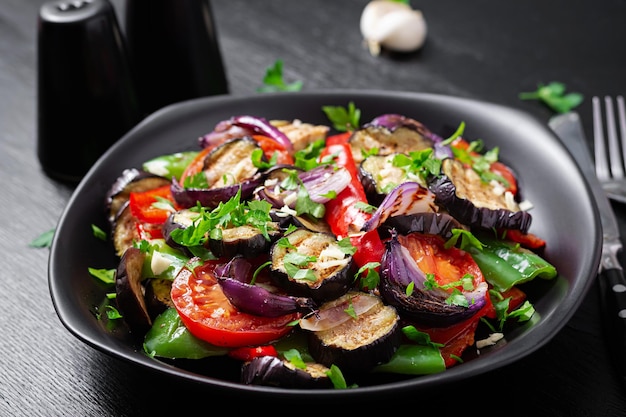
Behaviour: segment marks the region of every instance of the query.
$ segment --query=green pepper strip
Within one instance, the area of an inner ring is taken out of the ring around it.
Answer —
[[[400,346],[394,354],[390,361],[386,363],[378,365],[372,370],[375,372],[387,372],[399,374],[416,375],[422,375],[438,373],[446,369],[444,360],[438,348],[434,346],[405,344]]]
[[[188,151],[186,152],[182,152],[156,157],[144,163],[142,167],[145,171],[171,179],[174,178],[179,179],[185,169],[198,153],[198,151]]]
[[[481,270],[487,282],[500,292],[506,291],[516,285],[530,281],[537,277],[545,279],[551,279],[557,276],[556,268],[536,253],[522,247],[515,243],[498,240],[481,236],[480,240],[484,245],[482,249],[470,248],[469,252]]]
[[[228,353],[228,349],[212,345],[197,338],[190,333],[181,322],[177,312],[174,308],[169,308],[159,315],[155,320],[152,327],[147,333],[144,340],[144,350],[149,356],[176,359],[174,358],[189,359],[199,359],[212,356],[220,356]]]

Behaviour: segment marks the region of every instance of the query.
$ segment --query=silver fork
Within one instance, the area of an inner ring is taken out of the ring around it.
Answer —
[[[592,97],[594,133],[594,144],[595,166],[596,175],[608,197],[626,204],[626,179],[625,175],[626,169],[625,165],[626,157],[626,108],[623,96],[618,96],[616,100],[618,117],[616,121],[613,99],[609,96],[604,96],[604,105],[606,119],[602,119],[602,103],[599,97]],[[618,135],[618,121],[620,134]]]

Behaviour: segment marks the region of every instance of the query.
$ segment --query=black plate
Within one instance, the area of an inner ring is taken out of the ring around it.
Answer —
[[[51,250],[49,266],[49,284],[53,302],[60,319],[70,332],[87,344],[110,355],[160,373],[238,395],[277,395],[283,398],[306,398],[339,400],[420,389],[469,378],[520,360],[546,343],[562,328],[580,304],[598,270],[601,234],[596,206],[592,202],[587,185],[571,156],[547,127],[526,113],[494,104],[446,96],[410,93],[341,90],[330,92],[259,94],[247,97],[224,96],[188,101],[165,108],[148,117],[118,142],[96,163],[76,189],[59,222]],[[508,164],[518,173],[523,196],[534,203],[531,231],[548,241],[545,257],[557,267],[559,274],[555,280],[529,283],[527,290],[537,312],[531,321],[506,334],[506,342],[482,351],[479,357],[467,361],[439,374],[407,378],[387,379],[379,384],[344,390],[296,390],[238,384],[238,367],[222,366],[226,359],[217,358],[206,375],[152,359],[143,354],[126,332],[110,332],[95,318],[94,310],[102,301],[107,290],[88,273],[88,268],[115,268],[117,261],[111,243],[97,240],[91,233],[92,223],[106,229],[104,206],[105,193],[124,168],[141,166],[142,162],[163,154],[196,149],[198,137],[212,130],[217,123],[234,115],[248,114],[273,119],[300,119],[310,123],[330,124],[321,109],[324,105],[345,106],[351,101],[362,111],[361,122],[385,113],[398,113],[417,119],[444,138],[453,133],[462,120],[466,123],[465,137],[470,140],[482,139],[489,148],[499,146],[502,161]]]

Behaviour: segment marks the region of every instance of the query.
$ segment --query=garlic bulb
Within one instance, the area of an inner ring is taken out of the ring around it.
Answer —
[[[360,30],[372,55],[379,55],[382,48],[400,52],[409,52],[419,49],[424,43],[427,32],[427,26],[421,11],[412,9],[408,4],[390,0],[372,0],[365,7],[360,18]]]

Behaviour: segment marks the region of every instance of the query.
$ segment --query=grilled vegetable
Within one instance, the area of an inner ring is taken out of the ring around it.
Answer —
[[[273,342],[290,333],[294,328],[290,323],[300,318],[301,314],[295,313],[277,317],[262,317],[242,312],[232,305],[222,290],[215,272],[216,267],[222,264],[218,261],[209,261],[201,262],[199,258],[193,258],[188,265],[179,272],[172,285],[171,297],[177,311],[184,325],[193,335],[214,345],[232,348],[246,346],[263,345]]]
[[[271,252],[271,274],[273,279],[290,293],[299,296],[311,298],[318,302],[334,299],[347,292],[353,281],[353,263],[352,256],[348,254],[340,247],[339,243],[333,235],[311,231],[307,229],[300,228],[290,233],[272,245]]]
[[[240,254],[244,254],[249,257],[253,257],[268,252],[273,242],[282,236],[277,223],[271,222],[267,222],[264,230],[252,225],[244,225],[232,227],[226,227],[222,229],[220,235],[216,237],[210,235],[208,241],[208,246],[213,254],[218,258],[231,257]]]
[[[321,154],[322,158],[333,157],[333,162],[338,166],[346,168],[351,173],[351,182],[337,197],[326,203],[325,218],[334,234],[343,238],[349,237],[352,245],[357,249],[353,256],[356,264],[360,268],[371,262],[379,262],[381,258],[384,248],[377,231],[372,231],[364,233],[359,233],[366,221],[371,217],[371,213],[363,211],[358,204],[367,203],[367,198],[359,179],[356,165],[350,150],[350,146],[346,143],[335,143],[324,148]]]
[[[112,223],[112,239],[115,250],[118,257],[122,256],[128,248],[132,247],[135,242],[140,240],[139,227],[137,219],[132,216],[129,206],[129,202],[128,200],[121,206]]]
[[[203,148],[219,142],[223,139],[223,135],[226,134],[230,137],[241,137],[241,133],[247,133],[252,132],[266,136],[270,138],[279,144],[285,149],[290,151],[293,150],[293,145],[287,136],[264,118],[247,115],[234,116],[227,120],[222,121],[215,126],[214,131],[200,138],[200,144]]]
[[[174,248],[181,249],[184,253],[190,254],[186,246],[178,243],[172,237],[172,231],[179,229],[185,229],[193,224],[194,220],[196,220],[200,217],[200,213],[196,210],[192,209],[182,209],[170,214],[170,215],[162,227],[162,231],[163,237],[168,245]]]
[[[365,158],[359,165],[359,176],[369,202],[373,205],[379,205],[383,200],[390,190],[407,180],[405,170],[399,167],[393,165],[394,156],[399,153],[394,153],[387,155],[371,155]]]
[[[425,126],[421,123],[413,119],[397,114],[386,114],[378,117],[373,120],[354,132],[349,141],[352,149],[352,154],[357,164],[360,164],[363,159],[363,155],[367,155],[376,149],[378,155],[388,155],[394,153],[407,153],[412,151],[435,147],[441,142],[441,138],[433,133]]]
[[[168,178],[144,171],[133,168],[129,168],[124,170],[120,176],[116,179],[107,192],[105,198],[105,207],[107,211],[107,218],[112,225],[123,209],[130,196],[130,192],[141,192],[153,189],[170,184],[170,180]]]
[[[241,379],[241,383],[248,384],[272,386],[300,389],[308,388],[311,389],[316,389],[333,388],[333,383],[326,373],[329,372],[329,368],[323,365],[316,363],[306,363],[303,368],[297,367],[287,360],[282,360],[273,356],[262,356],[253,359],[242,366]]]
[[[473,315],[487,303],[487,285],[480,269],[468,253],[453,247],[445,248],[443,239],[437,235],[425,235],[418,233],[412,233],[406,236],[399,236],[393,231],[391,237],[386,243],[386,250],[381,263],[380,274],[380,293],[384,300],[398,309],[402,315],[424,325],[438,327],[447,326],[461,321]]]
[[[302,198],[299,187],[304,186],[307,194],[311,201],[322,204],[327,202],[346,188],[351,180],[350,173],[343,167],[336,168],[330,165],[320,165],[308,171],[304,171],[292,166],[281,165],[274,167],[267,171],[264,183],[256,192],[258,198],[268,201],[276,208],[288,207],[297,210],[297,201]]]
[[[312,299],[278,294],[267,289],[267,286],[253,285],[228,277],[218,276],[218,281],[225,295],[234,306],[241,311],[247,313],[265,317],[274,317],[283,316],[290,313],[301,312],[305,314],[310,314],[317,308]]]
[[[371,308],[361,314],[351,315],[351,304],[354,297],[378,297],[372,294],[350,291],[337,301],[320,306],[320,312],[328,307],[334,309],[342,308],[345,315],[350,315],[349,319],[338,325],[328,329],[309,332],[309,352],[316,361],[327,366],[336,365],[344,372],[359,373],[367,372],[377,365],[388,362],[400,345],[402,332],[399,325],[400,317],[394,307],[381,303],[377,303]]]
[[[538,277],[544,279],[553,279],[557,274],[556,268],[537,254],[520,246],[515,242],[504,239],[498,239],[486,232],[478,236],[483,244],[481,251],[471,247],[468,251],[484,273],[486,280],[497,290],[503,292],[509,290],[515,286],[532,280]]]
[[[272,120],[269,122],[281,132],[287,136],[293,145],[293,150],[297,152],[304,149],[311,144],[317,141],[325,139],[328,132],[330,130],[328,126],[322,125],[315,125],[308,123],[306,123],[296,119],[291,121],[281,120]]]
[[[183,324],[180,317],[174,308],[169,308],[155,318],[153,325],[144,338],[143,346],[145,353],[152,357],[159,357],[173,359],[198,359],[216,356],[225,356],[228,352],[227,348],[215,346],[195,337],[191,333]]]
[[[484,229],[495,229],[500,228],[521,230],[525,234],[532,223],[532,215],[525,211],[521,211],[512,194],[505,192],[501,186],[494,185],[482,181],[478,174],[473,170],[464,166],[461,162],[451,159],[445,159],[442,164],[442,170],[444,174],[429,180],[429,188],[436,196],[436,202],[446,208],[448,212],[462,223],[472,227]]]
[[[146,304],[146,308],[152,320],[169,308],[173,308],[174,306],[170,296],[172,280],[155,278],[150,278],[145,281],[145,290],[144,299]]]
[[[152,326],[152,320],[149,313],[144,298],[144,289],[142,285],[143,277],[142,273],[145,257],[145,253],[136,248],[132,247],[126,250],[123,255],[117,268],[115,283],[117,305],[125,321],[135,334],[144,334]]]
[[[430,212],[413,214],[392,216],[387,219],[378,229],[379,234],[385,237],[389,237],[389,229],[395,230],[398,234],[405,235],[416,232],[433,235],[439,235],[446,239],[451,238],[453,229],[461,229],[465,227],[453,217],[447,213],[443,212],[439,213]]]
[[[213,208],[232,197],[240,190],[243,199],[250,197],[255,189],[262,181],[262,176],[257,167],[252,163],[251,154],[257,149],[261,149],[256,141],[249,137],[243,137],[230,140],[216,147],[205,158],[203,171],[191,180],[193,185],[189,186],[180,183],[174,179],[172,183],[172,193],[177,203],[182,207],[188,208],[194,206],[199,202],[202,206]]]
[[[434,202],[436,196],[426,188],[422,187],[418,182],[404,182],[396,187],[387,195],[378,208],[367,222],[363,226],[361,230],[367,232],[377,229],[383,223],[388,219],[394,216],[421,213],[429,213],[436,212],[438,209]]]

